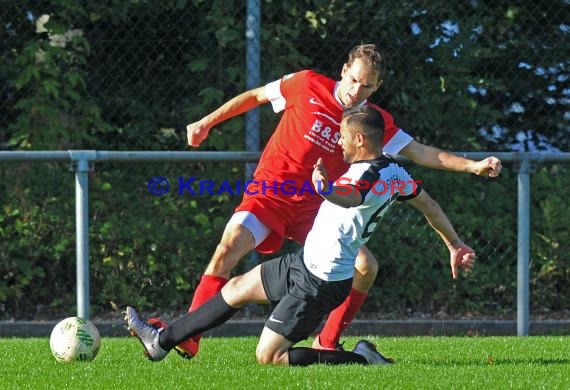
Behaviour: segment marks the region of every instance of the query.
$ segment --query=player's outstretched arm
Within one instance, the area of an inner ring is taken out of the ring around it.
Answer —
[[[459,156],[437,148],[420,143],[416,141],[411,142],[399,152],[417,164],[437,169],[472,173],[479,176],[498,177],[502,168],[501,162],[497,157],[491,156],[479,161],[476,161]]]
[[[207,137],[211,128],[224,121],[235,116],[239,115],[268,102],[265,92],[265,87],[258,87],[247,91],[231,99],[214,111],[198,121],[187,125],[187,137],[188,145],[194,147],[198,147]]]
[[[460,240],[453,226],[437,202],[423,189],[419,195],[407,202],[422,212],[434,230],[440,235],[450,251],[450,265],[453,279],[458,278],[458,270],[462,269],[466,272],[470,272],[475,261],[476,255],[474,251]]]

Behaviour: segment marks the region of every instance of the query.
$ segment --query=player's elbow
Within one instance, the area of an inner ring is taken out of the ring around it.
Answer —
[[[251,98],[255,100],[259,105],[267,103],[269,101],[265,93],[265,87],[257,87],[259,88],[251,89],[250,94]]]
[[[423,189],[418,196],[409,200],[410,204],[421,212],[427,217],[433,216],[441,212],[441,208],[437,202]]]
[[[437,215],[441,213],[442,211],[441,207],[440,207],[439,203],[432,198],[428,198],[424,206],[424,213],[426,216],[430,216],[432,217]]]

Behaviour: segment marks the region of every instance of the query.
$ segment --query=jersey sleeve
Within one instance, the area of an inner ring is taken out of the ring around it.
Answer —
[[[304,79],[310,71],[306,70],[286,75],[280,79],[266,84],[264,88],[266,96],[271,103],[274,112],[278,113],[284,110],[287,106],[291,104],[298,95],[303,83]]]
[[[412,137],[402,129],[398,128],[394,133],[391,138],[386,141],[383,147],[383,152],[391,156],[397,156],[401,150],[411,142],[413,141],[413,137]]]
[[[405,201],[413,198],[417,196],[421,192],[422,188],[422,182],[413,178],[406,169],[398,165],[398,169],[400,170],[399,179],[393,183],[394,189],[400,193],[397,199],[399,201]]]
[[[280,91],[281,79],[266,84],[264,88],[266,96],[269,100],[275,113],[279,113],[285,109],[285,104],[286,102],[284,97],[282,96]]]

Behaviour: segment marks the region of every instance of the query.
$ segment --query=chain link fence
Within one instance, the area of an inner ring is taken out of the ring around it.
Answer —
[[[570,5],[567,0],[537,3],[468,1],[451,4],[440,2],[360,2],[292,1],[282,2],[250,1],[260,16],[259,57],[247,58],[246,36],[247,2],[178,0],[161,2],[141,1],[113,2],[106,4],[45,1],[26,3],[5,1],[0,11],[2,34],[0,138],[4,145],[37,148],[40,140],[54,141],[62,130],[82,133],[51,144],[51,148],[93,148],[94,144],[117,150],[140,148],[186,149],[183,126],[204,116],[223,102],[246,88],[246,61],[260,62],[260,85],[297,70],[309,67],[334,77],[338,76],[350,48],[361,42],[376,42],[387,54],[387,70],[382,87],[372,99],[393,113],[398,123],[424,142],[460,150],[484,149],[491,150],[527,149],[535,147],[568,149],[568,45]],[[25,124],[56,134],[52,137],[18,133]],[[262,131],[267,138],[272,129],[272,118],[263,118]],[[36,93],[37,102],[26,100],[30,93]],[[57,121],[46,119],[57,112]],[[77,118],[80,113],[91,120]]]
[[[310,68],[337,78],[348,53],[355,44],[374,42],[386,52],[387,70],[382,87],[371,99],[392,113],[397,123],[422,142],[454,151],[569,150],[570,3],[566,0],[533,2],[479,1],[442,2],[310,1],[139,1],[83,2],[64,1],[2,2],[0,9],[0,150],[55,150],[78,149],[121,150],[187,150],[185,128],[247,88],[247,63],[259,66],[259,86],[299,69]],[[498,181],[409,167],[444,208],[463,238],[478,252],[480,268],[468,279],[453,284],[447,271],[447,253],[417,212],[401,206],[389,214],[376,242],[370,244],[381,263],[381,272],[365,311],[413,314],[415,310],[452,316],[455,306],[462,315],[514,315],[516,296],[516,170],[508,165]],[[183,292],[189,297],[239,196],[193,197],[179,196],[153,197],[145,186],[152,177],[226,179],[229,174],[235,181],[244,176],[242,164],[165,164],[106,164],[96,166],[92,176],[93,262],[97,273],[123,278],[126,287],[95,285],[93,293],[103,297],[96,304],[103,308],[109,299],[157,301],[155,286],[162,286],[162,307],[181,306],[163,297]],[[532,229],[533,249],[533,312],[542,315],[565,309],[555,294],[570,297],[570,261],[564,232],[555,219],[568,211],[565,165],[539,165],[533,179]],[[23,165],[3,165],[0,197],[4,205],[3,232],[22,219],[11,213],[27,211],[26,221],[38,217],[22,204],[53,201],[64,207],[56,213],[58,218],[72,218],[72,207],[53,189],[66,187],[60,183],[21,183]],[[201,150],[242,150],[261,139],[261,148],[271,134],[278,117],[267,107],[261,107],[259,132],[247,133],[244,118],[238,117],[216,127]],[[6,271],[13,273],[18,259],[25,259],[31,267],[54,256],[3,242],[0,252]],[[259,51],[248,51],[247,19],[252,7],[259,10]],[[72,262],[73,241],[51,233],[47,241]],[[16,282],[5,279],[4,302],[15,300],[8,290]],[[28,307],[11,307],[7,316],[22,315]],[[408,287],[404,298],[389,294],[404,284]],[[157,275],[152,289],[141,275]],[[425,273],[418,272],[418,262],[425,263]],[[66,175],[67,166],[52,168]],[[29,270],[30,278],[43,277]]]

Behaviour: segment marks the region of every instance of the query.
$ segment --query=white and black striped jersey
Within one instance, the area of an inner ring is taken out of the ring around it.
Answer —
[[[383,216],[394,201],[406,200],[417,196],[421,190],[421,183],[414,180],[408,172],[393,159],[385,155],[373,160],[359,161],[353,163],[347,172],[335,182],[335,186],[342,186],[341,191],[353,191],[357,189],[361,192],[362,202],[358,207],[345,208],[337,205],[325,199],[320,207],[312,228],[307,237],[304,247],[304,261],[307,268],[314,275],[324,280],[334,281],[343,280],[353,277],[355,261],[359,248],[368,241]]]

